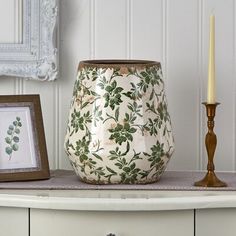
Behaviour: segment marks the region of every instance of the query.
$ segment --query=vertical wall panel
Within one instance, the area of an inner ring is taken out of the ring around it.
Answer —
[[[127,23],[126,9],[127,3],[126,5],[126,0],[101,0],[95,1],[96,5],[95,12],[95,54],[96,58],[126,58],[126,31]]]
[[[132,37],[131,46],[131,58],[142,59],[155,60],[162,61],[163,53],[163,44],[162,40],[163,26],[163,14],[162,12],[163,8],[162,4],[162,0],[152,0],[148,1],[140,0],[134,0],[132,5],[131,32],[131,39]]]
[[[199,89],[198,66],[198,0],[181,0],[177,1],[173,0],[169,0],[167,6],[167,65],[167,90],[169,105],[169,110],[172,118],[176,147],[175,153],[169,165],[169,169],[185,170],[192,169],[196,169],[199,157],[198,146],[198,133],[199,129],[198,124],[199,102]]]
[[[55,136],[53,130],[55,130],[55,102],[56,104],[55,97],[55,87],[56,83],[47,83],[36,81],[26,80],[23,78],[17,78],[15,85],[15,94],[39,94],[40,96],[43,119],[45,132],[48,156],[50,168],[53,169],[55,168],[55,145],[54,139],[55,141]],[[19,19],[19,21],[22,21],[22,8],[23,0],[15,0],[16,15]],[[15,34],[16,40],[20,43],[22,39],[22,32],[21,27],[22,23],[17,23],[16,19]]]
[[[234,83],[233,90],[233,103],[236,104],[236,79],[235,81],[236,73],[236,41],[235,43],[236,37],[236,4],[234,0],[233,5],[234,16],[233,23],[233,32],[234,30],[233,41],[234,39],[233,48],[234,55],[233,62],[234,63],[233,70],[233,79]],[[236,171],[236,108],[234,104],[234,110],[233,108],[234,115],[233,113],[234,121],[233,119],[232,129],[234,133],[233,136],[232,140],[233,144],[233,157],[234,167],[234,171]]]
[[[64,139],[69,111],[69,107],[72,96],[73,87],[76,77],[77,66],[79,61],[91,58],[90,57],[92,48],[91,41],[92,36],[91,29],[93,22],[93,0],[90,1],[86,0],[69,0],[61,0],[60,41],[60,77],[58,81],[59,87],[58,95],[59,103],[59,111],[57,115],[57,119],[59,120],[58,142],[59,154],[59,168],[71,168],[63,147]]]
[[[218,143],[215,161],[217,170],[232,170],[236,168],[235,154],[236,120],[236,83],[235,79],[236,71],[236,64],[235,57],[236,53],[235,34],[236,30],[235,17],[236,3],[232,0],[225,1],[215,0],[120,0],[60,0],[60,75],[57,82],[38,82],[15,78],[0,77],[0,94],[40,93],[41,97],[47,144],[50,163],[50,168],[71,168],[64,151],[63,145],[69,108],[78,62],[83,59],[96,58],[129,58],[157,60],[161,61],[165,78],[169,107],[172,120],[176,144],[176,150],[171,160],[168,168],[172,170],[180,170],[205,169],[207,160],[204,139],[206,131],[206,120],[205,109],[200,103],[206,100],[209,26],[209,16],[213,10],[216,17],[216,58],[217,100],[222,104],[217,108],[216,123],[216,131],[218,138]],[[15,41],[20,40],[20,33],[15,17]],[[6,35],[11,32],[5,29]],[[21,0],[14,0],[15,4]]]
[[[215,157],[216,170],[233,170],[234,168],[233,164],[235,156],[233,152],[235,143],[233,143],[234,131],[233,127],[235,122],[234,111],[235,107],[234,98],[234,82],[235,78],[233,76],[235,64],[234,57],[234,15],[233,0],[229,0],[225,2],[212,0],[208,0],[204,2],[204,20],[203,24],[204,40],[204,47],[203,49],[204,53],[203,64],[205,65],[204,72],[203,83],[205,86],[203,99],[206,99],[207,85],[207,67],[208,63],[209,31],[209,16],[213,11],[215,15],[216,47],[216,81],[217,89],[216,100],[222,104],[218,106],[216,113],[215,131],[217,135],[218,141]],[[207,158],[205,149],[203,149],[205,156],[204,160],[205,162],[204,166],[206,167]],[[203,122],[202,130],[205,128],[206,133],[206,122]],[[205,119],[205,109],[203,115]]]
[[[52,82],[48,83],[41,82],[35,81],[28,81],[24,80],[24,87],[22,92],[25,94],[39,94],[40,96],[43,115],[44,126],[46,138],[47,148],[50,167],[50,168],[54,169],[55,167],[55,147],[54,143],[55,139],[54,133],[55,127],[55,119],[57,119],[55,112],[55,100],[54,91],[55,83]]]
[[[15,80],[17,79],[3,76],[1,77],[0,78],[0,95],[4,95],[13,94],[15,93]]]

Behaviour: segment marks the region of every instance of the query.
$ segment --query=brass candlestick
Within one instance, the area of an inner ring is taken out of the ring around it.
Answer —
[[[206,134],[205,141],[208,157],[207,173],[206,175],[203,179],[199,181],[194,183],[195,186],[212,187],[225,187],[228,185],[227,184],[218,179],[214,172],[215,168],[213,160],[216,147],[217,143],[217,139],[216,135],[213,130],[214,128],[214,121],[216,106],[220,103],[210,104],[206,103],[202,103],[206,106],[206,112],[208,119],[207,125],[208,127],[208,133]]]

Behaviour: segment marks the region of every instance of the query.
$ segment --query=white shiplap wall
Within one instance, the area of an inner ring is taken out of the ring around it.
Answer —
[[[206,159],[204,140],[206,130],[204,106],[200,104],[206,99],[209,16],[213,10],[216,16],[216,57],[217,79],[217,100],[222,104],[217,108],[216,131],[218,138],[218,143],[215,162],[217,170],[236,170],[235,154],[236,114],[235,104],[236,100],[236,57],[236,33],[236,5],[235,0],[102,0],[60,0],[60,44],[59,48],[60,56],[60,78],[55,82],[38,82],[12,78],[0,78],[0,94],[41,93],[41,98],[50,164],[50,168],[70,168],[63,149],[63,144],[69,106],[78,62],[83,59],[102,58],[129,58],[157,60],[161,61],[165,77],[169,108],[171,114],[176,144],[176,150],[169,165],[169,169],[176,170],[188,170],[205,169]]]

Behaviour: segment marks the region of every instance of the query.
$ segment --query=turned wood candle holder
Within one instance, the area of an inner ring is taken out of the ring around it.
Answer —
[[[216,108],[219,103],[211,104],[205,102],[202,104],[204,104],[206,108],[206,112],[208,120],[207,123],[208,131],[205,138],[205,142],[208,158],[207,173],[203,179],[199,181],[194,183],[195,186],[208,187],[225,187],[228,185],[227,184],[219,179],[214,172],[215,168],[213,160],[216,147],[217,143],[217,139],[216,135],[213,130],[214,128],[214,120]]]

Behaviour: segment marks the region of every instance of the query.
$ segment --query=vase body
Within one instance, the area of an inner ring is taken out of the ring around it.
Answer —
[[[168,162],[174,150],[174,144],[171,126],[170,116],[167,110],[167,105],[160,63],[149,61],[111,61],[109,60],[105,61],[96,60],[92,61],[84,61],[79,64],[78,73],[74,88],[65,140],[65,149],[71,163],[76,173],[84,181],[88,183],[101,184],[137,184],[154,182],[158,180],[166,168]]]

